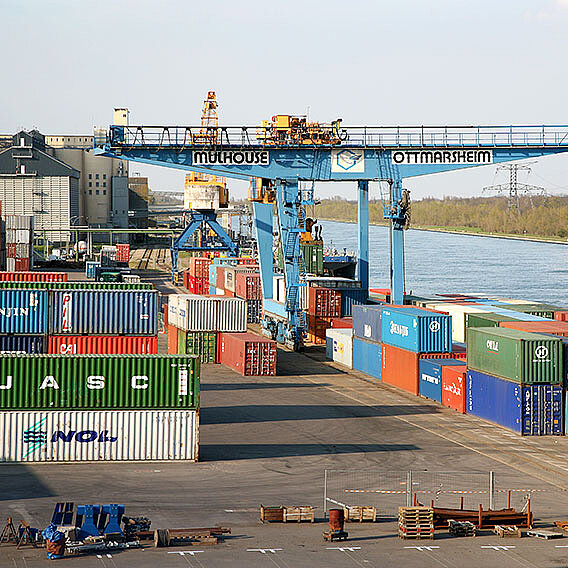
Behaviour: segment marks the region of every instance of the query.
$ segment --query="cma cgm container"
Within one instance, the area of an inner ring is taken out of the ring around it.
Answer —
[[[276,376],[277,352],[276,343],[271,340],[265,339],[250,333],[220,333],[218,337],[218,361],[245,376]]]
[[[153,335],[157,334],[158,291],[121,291],[68,290],[50,292],[50,325],[52,334],[100,334]]]
[[[374,342],[381,342],[381,313],[382,307],[380,306],[354,305],[352,311],[352,320],[354,332],[354,336]]]
[[[523,435],[563,435],[563,387],[547,384],[521,385],[515,382],[472,370],[467,371],[467,404],[466,409],[468,413],[501,425]]]
[[[451,408],[461,413],[466,413],[466,374],[467,368],[462,364],[457,366],[444,366],[442,369],[442,404],[447,407]]]
[[[462,365],[465,372],[466,365],[465,361],[461,361],[456,359],[419,359],[419,394],[425,397],[438,402],[442,403],[442,376],[444,366],[451,366]]]
[[[46,272],[33,271],[29,272],[0,272],[0,281],[16,281],[39,282],[67,282],[68,278],[68,274],[65,272]]]
[[[170,460],[197,461],[198,455],[199,411],[195,410],[149,410],[103,411],[98,410],[62,411],[12,411],[0,412],[0,431],[10,432],[10,436],[5,436],[0,444],[0,462],[79,462],[102,461],[163,461]]]
[[[78,355],[74,356],[56,355],[6,355],[0,358],[0,406],[3,410],[16,409],[127,409],[162,408],[199,409],[199,389],[200,363],[198,358],[192,356],[170,355]]]
[[[41,335],[0,335],[0,354],[43,354],[45,351],[45,336]]]
[[[353,368],[353,333],[352,329],[335,329],[329,328],[326,332],[326,355],[327,359],[340,363],[349,368]]]
[[[382,358],[381,347],[380,343],[368,341],[357,337],[353,337],[353,369],[360,371],[379,380],[382,380],[382,367],[381,362]]]
[[[500,328],[472,328],[468,329],[467,346],[467,358],[468,368],[509,379],[521,383],[561,383],[563,375],[563,365],[560,340],[547,336],[499,327]]]
[[[429,353],[450,352],[452,348],[452,341],[451,316],[415,308],[390,308],[382,308],[381,321],[381,342],[407,350],[422,353]]]
[[[45,334],[48,330],[48,292],[43,290],[11,289],[0,290],[0,333],[23,334]]]
[[[157,336],[123,336],[119,335],[107,336],[74,336],[62,335],[60,336],[49,336],[47,353],[52,354],[72,355],[83,354],[158,354],[158,349]]]

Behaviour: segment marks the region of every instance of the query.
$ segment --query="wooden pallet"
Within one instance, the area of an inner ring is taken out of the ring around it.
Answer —
[[[345,521],[350,522],[376,522],[376,517],[377,515],[376,508],[371,506],[356,506],[348,508],[344,508],[344,517]]]
[[[468,521],[463,521],[449,520],[448,523],[449,534],[454,536],[461,537],[476,537],[476,528],[474,524]]]
[[[261,522],[284,522],[284,506],[276,507],[264,507],[262,504],[260,507],[260,518]]]
[[[494,533],[501,538],[522,538],[522,532],[520,528],[514,525],[510,526],[496,525],[493,529]]]
[[[434,539],[434,534],[433,509],[426,507],[399,507],[399,526],[398,533],[400,538],[407,539]]]
[[[284,507],[283,522],[309,522],[313,523],[315,520],[315,512],[313,507],[309,506],[297,506],[293,507]]]
[[[555,532],[547,530],[539,529],[535,529],[533,530],[527,531],[527,536],[532,536],[548,540],[553,539],[563,538],[565,536],[561,533]]]

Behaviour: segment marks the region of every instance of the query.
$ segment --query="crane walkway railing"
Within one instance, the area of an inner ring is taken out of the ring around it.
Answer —
[[[95,147],[119,148],[126,150],[133,148],[172,149],[176,150],[232,148],[249,149],[305,148],[362,147],[382,149],[399,148],[440,148],[483,147],[488,148],[527,147],[568,147],[568,125],[485,126],[362,126],[342,127],[338,130],[331,126],[321,125],[323,129],[328,128],[332,134],[326,143],[310,138],[310,129],[299,132],[290,131],[290,136],[277,140],[271,139],[261,126],[227,126],[211,127],[206,137],[201,126],[111,126],[109,133],[99,130],[95,132]]]

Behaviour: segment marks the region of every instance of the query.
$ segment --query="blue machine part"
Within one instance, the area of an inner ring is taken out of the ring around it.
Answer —
[[[99,536],[99,530],[97,524],[99,515],[101,511],[99,505],[88,504],[84,505],[77,506],[77,517],[76,524],[80,527],[77,535],[79,540],[82,540],[89,536]]]
[[[121,520],[125,510],[125,506],[118,504],[105,504],[101,506],[101,512],[108,517],[108,521],[104,529],[103,534],[123,534],[120,526]]]
[[[468,369],[467,376],[466,412],[498,424],[523,435],[564,435],[563,414],[563,386],[544,384],[524,385]]]
[[[451,316],[410,307],[383,307],[381,313],[381,342],[410,351],[421,353],[432,353],[437,352],[442,353],[451,352],[452,348],[451,323]]]
[[[382,357],[382,351],[380,343],[365,340],[357,337],[353,337],[353,369],[360,371],[381,381],[382,365],[381,359]]]
[[[465,371],[466,361],[454,359],[419,359],[419,369],[418,378],[420,395],[435,401],[441,403],[442,399],[442,367],[446,365],[463,365]]]

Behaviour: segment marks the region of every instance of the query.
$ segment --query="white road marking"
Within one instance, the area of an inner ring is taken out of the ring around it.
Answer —
[[[493,545],[489,546],[481,546],[482,549],[492,549],[498,551],[506,551],[517,548],[515,547],[517,546],[506,546],[496,545]]]
[[[190,551],[170,551],[166,553],[171,554],[177,554],[181,556],[183,556],[188,555],[193,556],[196,554],[203,552],[204,551],[194,550]]]
[[[414,549],[420,551],[431,551],[435,549],[439,549],[441,547],[437,546],[429,546],[423,545],[425,546],[406,546],[403,548],[408,549]]]
[[[264,549],[258,548],[260,549],[247,549],[248,552],[259,552],[263,554],[271,553],[275,555],[277,551],[281,551],[284,549],[278,548],[270,548]]]
[[[344,552],[348,551],[351,552],[362,549],[360,548],[362,547],[327,547],[328,550],[338,550]]]

